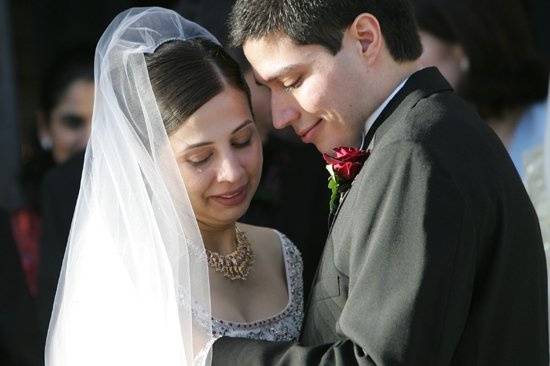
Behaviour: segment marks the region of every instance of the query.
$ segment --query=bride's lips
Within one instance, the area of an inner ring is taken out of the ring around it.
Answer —
[[[320,118],[317,122],[308,128],[299,132],[298,134],[304,143],[309,143],[313,141],[313,138],[318,129],[318,128],[322,121]]]
[[[232,191],[225,192],[219,195],[215,195],[211,196],[211,198],[222,205],[230,207],[240,205],[246,199],[247,195],[247,189],[248,185],[246,184],[237,189]]]

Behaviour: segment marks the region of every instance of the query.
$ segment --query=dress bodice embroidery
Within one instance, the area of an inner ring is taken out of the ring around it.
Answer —
[[[259,340],[276,341],[289,341],[298,339],[303,321],[303,282],[302,277],[303,265],[300,253],[293,243],[283,234],[277,232],[281,242],[283,257],[284,261],[289,299],[287,305],[281,312],[266,319],[248,323],[233,322],[212,318],[212,328],[213,334],[216,338],[223,336],[247,338]]]

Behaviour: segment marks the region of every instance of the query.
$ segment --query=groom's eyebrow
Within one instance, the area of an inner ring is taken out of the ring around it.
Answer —
[[[284,67],[277,71],[271,76],[268,77],[263,83],[269,83],[289,73],[302,66],[302,64],[292,64]],[[255,78],[257,82],[262,83],[262,81],[262,80],[258,78],[256,74],[255,73]]]

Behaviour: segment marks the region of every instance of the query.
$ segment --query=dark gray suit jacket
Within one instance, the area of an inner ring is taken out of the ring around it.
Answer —
[[[213,365],[466,365],[548,365],[548,319],[546,263],[536,214],[503,145],[476,113],[453,93],[449,85],[434,67],[414,73],[388,105],[369,132],[366,143],[374,136],[372,153],[340,206],[328,237],[310,299],[301,339],[298,344],[261,342],[239,339],[222,338],[214,344]]]

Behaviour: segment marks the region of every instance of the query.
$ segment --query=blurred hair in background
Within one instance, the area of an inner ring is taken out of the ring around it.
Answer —
[[[500,117],[509,110],[527,105],[545,98],[547,91],[547,80],[548,66],[536,50],[524,5],[518,0],[464,0],[460,1],[440,0],[414,0],[419,26],[424,37],[430,37],[432,42],[443,43],[441,51],[448,51],[431,55],[445,57],[449,61],[454,60],[456,67],[449,80],[462,96],[474,103],[484,118]],[[425,51],[430,51],[434,48],[429,44]],[[445,71],[451,68],[444,67]]]
[[[45,72],[41,84],[39,108],[37,112],[37,122],[38,136],[41,148],[51,153],[51,157],[56,164],[63,163],[76,153],[84,150],[90,133],[93,104],[94,82],[93,67],[93,46],[85,45],[79,45],[69,49],[61,51],[53,62]]]
[[[548,63],[536,48],[524,3],[519,0],[413,0],[419,25],[424,51],[420,61],[426,66],[433,65],[437,66],[459,94],[474,105],[480,114],[496,132],[508,149],[520,175],[524,176],[523,154],[534,146],[541,143],[544,132],[545,100],[548,89]]]

